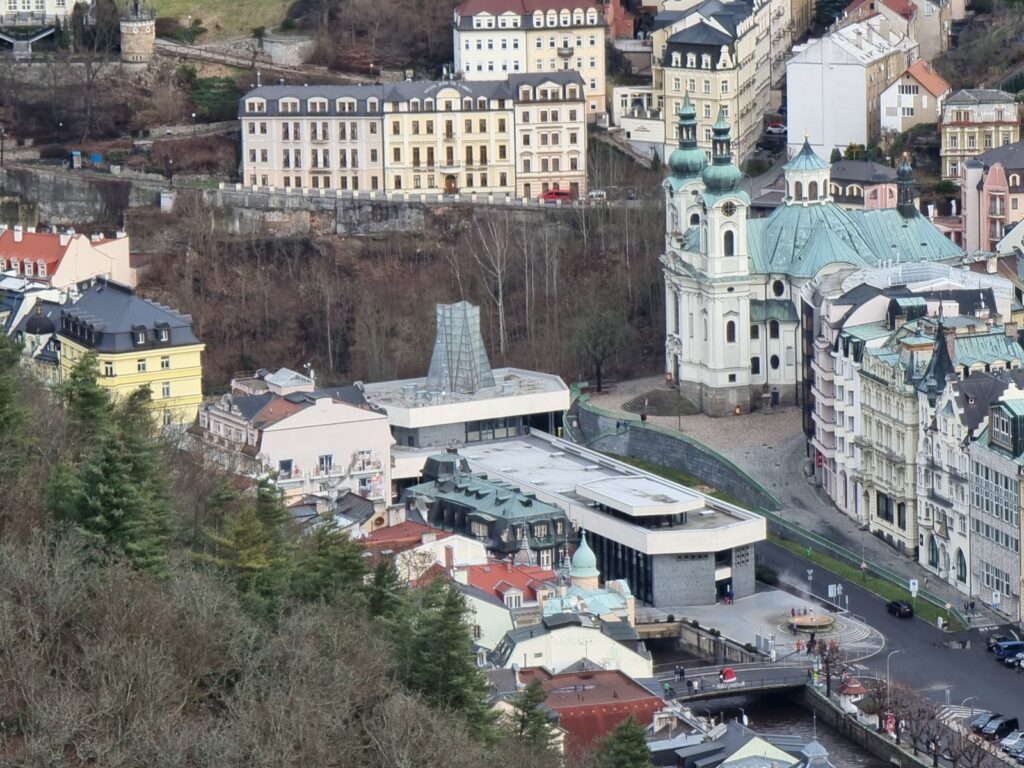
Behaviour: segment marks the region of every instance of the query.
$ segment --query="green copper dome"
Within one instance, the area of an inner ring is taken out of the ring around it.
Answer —
[[[678,147],[669,156],[668,163],[673,175],[681,179],[698,177],[706,166],[707,162],[704,152],[698,148],[696,136],[697,125],[696,118],[696,111],[689,99],[687,94],[678,115],[678,134],[679,138]]]
[[[801,171],[815,171],[829,169],[831,166],[815,153],[809,143],[809,139],[805,136],[804,142],[800,151],[795,157],[785,164],[784,170]]]
[[[589,547],[586,540],[585,532],[581,530],[580,542],[578,547],[571,560],[570,578],[591,578],[600,576],[597,567],[597,557]]]
[[[730,127],[724,110],[721,110],[717,121],[713,127],[712,154],[712,164],[704,168],[702,175],[703,183],[709,192],[720,194],[736,191],[739,187],[742,172],[732,163]]]

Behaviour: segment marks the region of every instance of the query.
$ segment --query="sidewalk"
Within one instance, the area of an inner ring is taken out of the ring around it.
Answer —
[[[861,529],[856,522],[838,510],[821,488],[813,483],[811,461],[807,456],[801,410],[795,407],[783,407],[770,412],[759,412],[737,417],[712,418],[701,415],[674,417],[648,416],[649,421],[671,430],[677,429],[717,451],[743,469],[781,501],[782,509],[778,514],[786,520],[855,552],[862,552],[866,561],[882,566],[907,579],[916,578],[922,586],[927,582],[927,590],[961,610],[966,597],[953,587],[871,534]],[[591,396],[591,402],[604,409],[636,418],[622,410],[621,404],[639,394],[666,386],[662,376],[620,382],[600,394]],[[971,622],[972,627],[984,627],[1004,624],[1009,620],[978,601],[976,615]]]

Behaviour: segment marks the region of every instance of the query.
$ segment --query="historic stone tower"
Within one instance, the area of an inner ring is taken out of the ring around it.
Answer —
[[[140,0],[132,0],[120,21],[121,49],[121,62],[128,64],[136,64],[147,65],[153,57],[155,45],[155,14],[152,10],[142,7]]]

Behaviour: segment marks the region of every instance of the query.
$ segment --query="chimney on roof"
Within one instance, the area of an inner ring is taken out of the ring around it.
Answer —
[[[95,233],[90,236],[90,242],[94,243],[102,240],[103,239],[103,235],[98,233]]]
[[[445,561],[445,568],[448,573],[451,574],[454,568],[454,547],[450,545],[446,545],[444,549]]]
[[[1004,331],[1006,336],[1012,340],[1016,341],[1018,338],[1018,323],[1015,321],[1007,321],[1004,325]]]
[[[23,238],[23,228],[19,225],[14,226],[14,242],[18,243],[22,242]]]
[[[59,240],[61,248],[67,247],[71,239],[71,233],[67,231],[63,231],[59,233]]]
[[[115,236],[118,239],[122,239],[127,237],[127,235],[126,231],[122,230],[117,230]]]
[[[859,27],[855,31],[855,44],[858,49],[863,48],[863,32]]]
[[[31,233],[35,233],[37,229],[33,226],[29,226],[27,227],[26,228],[26,232]]]
[[[986,257],[986,272],[989,274],[995,274],[998,270],[998,259],[997,255],[993,254]]]

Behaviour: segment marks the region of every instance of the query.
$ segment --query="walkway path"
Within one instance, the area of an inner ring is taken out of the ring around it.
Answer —
[[[769,412],[760,411],[739,417],[710,418],[702,415],[675,417],[649,417],[649,421],[670,429],[677,429],[714,449],[746,471],[781,501],[783,518],[852,551],[861,551],[866,560],[889,569],[907,579],[915,578],[932,593],[962,609],[964,597],[961,593],[859,526],[856,522],[838,510],[820,487],[812,482],[813,469],[806,453],[806,441],[802,432],[801,411],[795,407],[785,407]],[[605,409],[636,418],[622,410],[621,404],[633,397],[653,389],[666,387],[662,377],[650,377],[622,382],[611,386],[604,393],[591,396],[591,402]],[[1005,623],[1005,618],[978,603],[978,614],[972,623],[976,627],[992,626]]]

